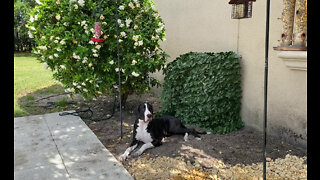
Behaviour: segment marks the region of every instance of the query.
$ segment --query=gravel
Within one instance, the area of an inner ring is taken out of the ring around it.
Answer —
[[[176,180],[180,180],[184,179],[188,180],[221,179],[252,180],[258,180],[262,179],[263,166],[262,163],[254,163],[250,165],[238,164],[234,166],[226,164],[220,160],[216,161],[214,166],[209,169],[203,167],[202,162],[196,161],[193,163],[186,161],[182,156],[173,158],[164,156],[162,157],[151,158],[149,154],[148,154],[135,160],[130,161],[127,168],[130,174],[137,180],[149,180],[156,179],[163,180],[167,179]],[[279,158],[275,159],[267,158],[267,179],[307,179],[307,170],[306,157],[299,157],[288,154],[283,158]]]

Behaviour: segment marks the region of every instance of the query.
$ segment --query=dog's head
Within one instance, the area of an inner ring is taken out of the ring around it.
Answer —
[[[146,102],[139,104],[136,110],[135,109],[135,113],[138,119],[143,120],[145,122],[150,122],[152,119],[153,113],[153,109],[152,105]]]

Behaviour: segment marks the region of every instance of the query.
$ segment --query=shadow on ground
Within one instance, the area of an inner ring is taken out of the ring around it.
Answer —
[[[249,164],[263,162],[263,138],[262,133],[248,127],[245,127],[241,129],[224,135],[218,134],[210,134],[202,135],[200,141],[195,139],[193,136],[189,136],[189,140],[185,142],[182,136],[175,135],[167,138],[165,142],[161,146],[146,150],[143,156],[149,153],[152,158],[161,156],[174,157],[181,156],[185,158],[185,160],[190,162],[201,161],[202,166],[207,167],[211,167],[213,162],[220,160],[227,164],[233,165],[240,164]],[[84,119],[85,122],[97,136],[102,143],[112,152],[114,156],[118,156],[122,154],[131,142],[132,136],[133,125],[135,118],[133,111],[134,109],[140,102],[147,101],[152,104],[155,112],[159,112],[161,109],[160,99],[150,94],[146,94],[142,96],[133,95],[128,97],[127,106],[123,111],[123,139],[120,139],[120,121],[119,112],[115,112],[114,116],[110,119],[105,121],[95,122]],[[295,155],[299,157],[306,156],[306,149],[301,149],[285,142],[276,137],[269,136],[267,140],[267,157],[272,159],[283,158],[288,154]],[[98,104],[101,100],[103,107],[100,108],[112,107],[112,100],[105,97],[106,99],[100,98],[94,103]],[[202,128],[195,127],[198,131]],[[125,161],[124,165],[129,165]],[[139,145],[135,151],[139,149]]]
[[[80,96],[77,96],[72,98],[68,96],[68,92],[66,94],[60,85],[53,85],[48,87],[37,90],[27,94],[19,98],[18,98],[17,102],[19,106],[20,110],[15,110],[14,115],[16,117],[18,117],[28,115],[35,115],[62,111],[75,109],[77,104],[84,101]]]

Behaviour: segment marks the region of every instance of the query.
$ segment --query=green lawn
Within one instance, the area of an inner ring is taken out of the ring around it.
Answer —
[[[42,64],[38,62],[35,58],[30,56],[18,54],[14,56],[14,117],[29,115],[29,114],[19,103],[21,100],[21,98],[31,101],[36,99],[33,93],[39,90],[42,94],[55,92],[55,93],[63,91],[61,87],[56,84],[52,77],[52,73],[50,70],[44,69]],[[45,88],[45,92],[40,90]]]

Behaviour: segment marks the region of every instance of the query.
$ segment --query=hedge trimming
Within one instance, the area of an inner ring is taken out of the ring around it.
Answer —
[[[191,125],[197,125],[218,134],[224,134],[238,129],[244,126],[240,116],[241,98],[241,77],[239,59],[238,55],[233,52],[208,53],[190,52],[180,56],[173,61],[167,64],[167,68],[163,70],[165,76],[163,89],[161,97],[161,101],[162,109],[161,114],[167,114],[175,116],[180,119],[183,123]]]

